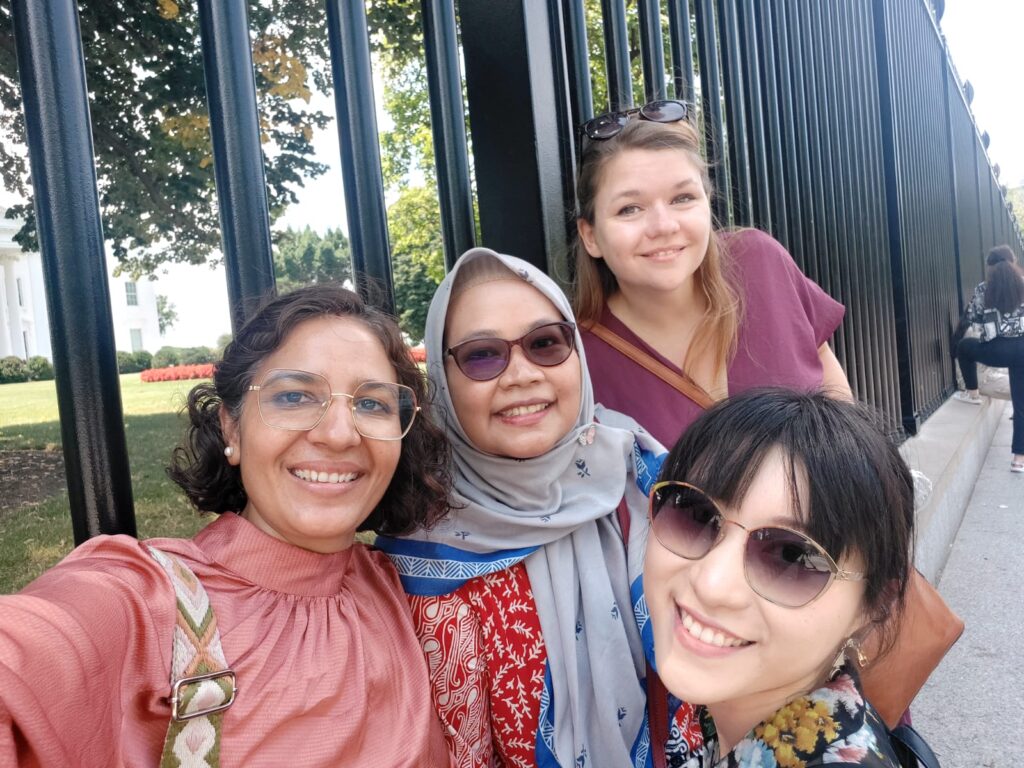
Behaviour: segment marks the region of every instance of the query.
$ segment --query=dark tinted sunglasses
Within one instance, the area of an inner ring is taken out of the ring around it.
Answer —
[[[575,346],[575,325],[568,322],[555,322],[538,327],[518,339],[510,340],[492,337],[471,339],[448,348],[445,354],[451,356],[462,373],[469,378],[478,381],[486,381],[498,377],[509,365],[513,346],[519,345],[527,359],[537,365],[547,367],[557,366],[567,360]]]
[[[744,561],[745,578],[753,591],[768,601],[781,606],[795,608],[807,605],[822,594],[834,580],[862,580],[865,574],[846,571],[840,568],[823,547],[802,532],[785,527],[771,526],[749,529],[734,521],[726,519],[713,500],[699,489],[686,483],[671,481],[654,484],[650,496],[650,514],[653,533],[660,544],[673,553],[688,560],[700,560],[723,538],[726,524],[736,525],[747,533]]]
[[[632,116],[637,115],[642,119],[654,122],[665,123],[677,122],[686,119],[689,113],[689,108],[685,102],[674,100],[657,100],[639,107],[621,111],[610,112],[594,117],[581,125],[580,133],[593,140],[604,140],[609,139],[621,132]]]

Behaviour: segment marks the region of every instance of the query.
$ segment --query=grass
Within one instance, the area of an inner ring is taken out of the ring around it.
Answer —
[[[185,423],[178,415],[188,391],[197,381],[141,383],[138,374],[121,375],[121,390],[137,527],[140,537],[191,536],[209,520],[198,516],[164,472],[172,449],[183,434]],[[16,591],[67,554],[74,546],[67,494],[63,492],[40,503],[26,505],[0,517],[0,594]],[[55,388],[53,381],[0,385],[0,450],[44,449],[60,450],[61,440]]]

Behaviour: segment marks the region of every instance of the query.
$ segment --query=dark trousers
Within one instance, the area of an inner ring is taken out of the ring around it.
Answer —
[[[1010,391],[1014,410],[1013,438],[1011,450],[1018,455],[1024,454],[1024,337],[999,337],[986,342],[973,338],[963,338],[957,346],[957,356],[966,389],[973,390],[978,388],[977,362],[993,367],[1008,367]]]

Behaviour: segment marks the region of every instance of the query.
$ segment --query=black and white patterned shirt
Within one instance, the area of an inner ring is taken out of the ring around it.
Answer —
[[[986,285],[984,281],[977,285],[966,311],[967,317],[971,323],[981,328],[981,340],[987,341],[997,337],[1024,337],[1024,304],[1020,305],[1015,311],[1004,315],[996,310],[989,310],[997,313],[996,332],[994,336],[986,326],[984,315],[986,311],[984,302]]]

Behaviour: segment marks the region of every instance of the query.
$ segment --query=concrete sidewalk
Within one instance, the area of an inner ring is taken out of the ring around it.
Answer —
[[[1024,749],[1017,743],[1024,732],[1024,475],[1009,472],[1011,425],[1006,405],[937,587],[948,603],[965,621],[966,631],[934,673],[912,706],[914,725],[935,750],[944,768],[1007,768],[1024,765]]]

